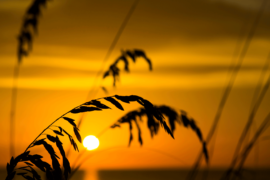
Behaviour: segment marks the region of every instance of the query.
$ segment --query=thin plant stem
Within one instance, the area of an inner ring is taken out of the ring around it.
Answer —
[[[30,147],[43,133],[44,132],[48,129],[56,122],[67,114],[71,112],[70,111],[72,111],[74,109],[79,107],[84,104],[85,103],[81,104],[80,105],[76,107],[71,109],[71,110],[67,112],[62,115],[54,121],[41,132],[29,145],[24,152],[26,152]]]
[[[16,112],[17,96],[17,92],[18,88],[17,86],[19,74],[20,66],[20,64],[16,64],[14,68],[13,81],[12,93],[11,97],[11,101],[10,118],[10,155],[13,156],[15,155],[15,146],[14,148],[15,142],[15,118]]]
[[[231,175],[230,172],[232,172],[232,171],[235,166],[237,162],[238,158],[240,158],[239,153],[240,150],[245,138],[247,134],[248,133],[253,121],[257,111],[258,110],[261,103],[264,98],[265,95],[269,88],[270,84],[270,74],[268,78],[268,79],[257,99],[257,100],[254,105],[252,110],[250,113],[248,120],[244,129],[245,130],[243,130],[237,145],[234,155],[234,157],[229,169],[225,175],[224,178],[228,179]],[[270,53],[268,57],[270,58]],[[264,75],[264,73],[261,74]],[[268,65],[267,66],[268,68]]]
[[[90,98],[94,90],[96,83],[97,80],[100,75],[103,71],[103,69],[107,60],[109,59],[110,55],[112,52],[121,35],[129,20],[135,9],[136,8],[139,1],[140,0],[135,0],[128,13],[120,27],[115,37],[106,54],[104,60],[103,58],[102,64],[99,71],[98,72],[95,77],[94,80],[93,84],[87,96],[86,101]],[[85,117],[85,115],[86,114],[82,113],[77,124],[78,128],[81,126],[82,122]],[[71,146],[69,146],[69,148],[67,152],[67,156],[69,156],[71,150]],[[95,96],[94,94],[93,97]]]
[[[75,169],[76,162],[80,161],[79,160],[83,155],[86,151],[86,149],[84,149],[83,152],[80,153],[77,157],[75,161],[72,169]],[[97,138],[100,138],[104,133],[110,129],[111,125],[107,127],[102,130],[97,136]],[[115,124],[114,122],[112,125]]]
[[[138,4],[139,0],[135,0],[124,20],[121,25],[115,37],[106,54],[99,71],[98,72],[95,77],[91,90],[89,91],[87,99],[90,99],[91,95],[95,96],[95,94],[93,94],[96,83],[96,82],[98,78],[101,74],[103,71],[103,69],[107,60],[108,60],[113,50],[124,30],[130,18]]]
[[[27,148],[26,148],[25,152],[29,149],[32,144],[36,141],[36,139],[38,139],[43,133],[44,132],[48,129],[56,122],[67,114],[71,112],[72,110],[77,108],[85,104],[86,103],[83,103],[79,105],[74,108],[73,108],[69,111],[65,113],[58,118],[54,121],[40,133],[32,142],[32,143],[31,142]],[[99,99],[95,99],[95,100],[104,99],[102,98],[97,98]],[[113,96],[106,96],[109,97],[115,97]]]
[[[254,179],[256,180],[257,178],[258,171],[257,173],[257,171],[259,159],[260,144],[258,141],[256,145],[254,148],[254,165],[256,170],[255,173],[255,177]],[[256,126],[256,122],[253,122],[253,129],[255,135],[256,132],[256,128],[257,130]],[[247,148],[247,145],[246,146]]]
[[[75,167],[77,163],[83,155],[87,152],[87,148],[84,148],[82,152],[80,153],[79,154],[76,159],[74,163],[73,162],[73,167],[70,169],[75,169]]]
[[[127,23],[135,9],[139,1],[140,0],[135,0],[123,22],[120,27],[110,47],[109,48],[100,68],[100,69],[96,75],[91,89],[90,90],[87,96],[86,100],[90,99],[91,96],[94,90],[96,82],[98,78],[103,71],[104,66],[106,61],[108,60],[110,55],[119,39],[123,31],[127,24]],[[78,128],[79,128],[85,116],[84,117],[84,113],[83,113],[80,118],[78,124]]]
[[[239,140],[234,154],[234,159],[237,156],[240,150],[244,140],[253,122],[253,120],[260,105],[269,87],[270,79],[270,75],[269,77],[266,84],[265,85],[261,93],[261,94],[258,95],[258,94],[260,90],[260,84],[258,84],[254,94],[254,98],[257,98],[257,101],[253,102],[253,109],[252,109],[247,123],[243,131]],[[270,52],[267,59],[267,60],[263,69],[262,72],[259,82],[260,83],[262,83],[263,79],[265,75],[265,73],[269,65],[270,59]],[[258,96],[260,97],[257,97]]]
[[[259,80],[258,85],[255,90],[252,102],[252,106],[254,105],[256,98],[257,100],[258,95],[261,90],[264,78],[268,68],[269,68],[270,62],[270,54],[269,52],[268,59],[266,61],[263,69]],[[256,146],[254,148],[254,160],[255,168],[256,168],[258,164],[259,154],[259,142],[257,142]],[[256,131],[256,123],[255,120],[252,124],[253,126],[253,130],[255,134]],[[255,174],[256,177],[257,173],[257,171]],[[247,144],[244,145],[247,146]]]
[[[224,107],[232,88],[237,75],[239,71],[246,54],[250,44],[255,32],[257,26],[261,16],[264,8],[265,8],[266,0],[263,0],[263,1],[256,17],[249,33],[246,40],[243,48],[240,54],[237,65],[233,68],[233,71],[231,77],[227,86],[225,90],[221,100],[211,128],[207,136],[206,141],[207,144],[211,141],[212,137],[216,131],[221,115],[223,111]],[[189,179],[194,179],[196,174],[195,173],[199,167],[203,154],[203,152],[201,151],[196,162],[193,167],[193,170],[189,173],[188,178]]]
[[[261,90],[264,78],[269,67],[270,63],[270,53],[269,53],[264,65],[259,79],[257,87],[256,87],[252,101],[251,110],[254,105],[258,97]]]
[[[251,141],[247,146],[242,154],[242,158],[239,164],[239,166],[236,172],[236,174],[239,174],[242,169],[246,159],[248,156],[250,152],[254,146],[254,145],[263,132],[269,127],[270,117],[270,113],[269,113],[262,123],[261,125],[253,137]]]

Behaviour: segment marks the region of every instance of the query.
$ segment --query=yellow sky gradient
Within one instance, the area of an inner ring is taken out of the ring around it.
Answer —
[[[145,98],[155,104],[165,104],[175,108],[187,111],[189,115],[195,119],[201,129],[204,136],[208,133],[215,115],[218,105],[229,78],[229,68],[232,62],[238,61],[233,56],[240,34],[242,38],[240,45],[242,46],[261,2],[256,0],[234,2],[230,0],[215,1],[197,0],[186,1],[162,0],[141,0],[135,10],[108,60],[104,67],[104,71],[121,54],[121,50],[132,49],[143,49],[152,61],[153,65],[153,72],[149,72],[147,63],[142,59],[138,59],[135,65],[130,61],[130,73],[121,72],[120,82],[113,88],[111,78],[105,79],[94,88],[99,91],[94,98],[107,96],[99,87],[104,85],[108,90],[110,95],[118,94],[125,95],[135,94]],[[133,2],[123,0],[111,1],[107,0],[93,1],[84,0],[78,1],[66,0],[68,1],[51,1],[43,11],[38,26],[38,36],[34,37],[33,50],[28,57],[23,59],[18,80],[18,100],[16,116],[16,153],[22,152],[33,139],[52,121],[69,110],[85,101],[90,88],[112,41]],[[152,140],[145,124],[143,133],[144,145],[140,148],[138,142],[134,141],[128,149],[128,126],[106,132],[100,139],[100,147],[97,151],[106,149],[110,150],[99,153],[86,163],[82,168],[127,168],[190,167],[196,159],[201,147],[199,141],[193,132],[178,125],[174,141],[163,131]],[[270,3],[268,3],[259,23],[221,118],[216,138],[214,151],[211,161],[211,167],[227,167],[231,160],[238,139],[248,117],[254,90],[257,84],[260,74],[269,52],[270,42],[269,23],[270,13]],[[0,126],[1,141],[0,146],[0,165],[4,167],[9,160],[9,118],[13,69],[16,62],[17,36],[22,22],[22,18],[31,1],[7,0],[0,0],[0,111],[1,115]],[[80,129],[83,137],[91,134],[96,135],[125,113],[114,109],[98,113],[88,113],[87,118]],[[257,163],[254,159],[254,152],[252,152],[246,166],[270,167],[270,141],[262,138],[259,142],[259,153]],[[270,95],[268,91],[255,119],[257,128],[269,111],[269,103]],[[137,105],[125,105],[126,111],[134,109]],[[263,137],[270,135],[268,130]],[[269,68],[265,75],[270,74]],[[64,142],[68,144],[67,138]]]

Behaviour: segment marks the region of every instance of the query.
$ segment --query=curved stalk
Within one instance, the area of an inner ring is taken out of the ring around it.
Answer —
[[[15,154],[15,150],[14,146],[15,142],[15,116],[17,100],[17,89],[18,91],[17,83],[19,75],[20,66],[18,63],[14,68],[13,83],[12,92],[11,101],[10,118],[10,152],[11,156],[14,156]]]
[[[250,44],[255,32],[257,26],[262,14],[265,7],[266,1],[267,0],[263,0],[263,1],[251,28],[251,29],[246,40],[243,48],[240,54],[237,65],[234,68],[228,84],[225,90],[221,100],[211,128],[208,134],[206,140],[206,142],[208,145],[216,131],[220,118],[224,108],[225,104],[226,103],[237,75],[239,71],[243,61],[245,57]],[[196,174],[197,169],[199,168],[200,164],[203,154],[203,152],[201,151],[192,169],[187,178],[188,179],[194,179]]]
[[[51,126],[56,122],[67,114],[70,113],[71,110],[75,109],[73,108],[74,109],[72,109],[69,111],[65,113],[58,118],[54,121],[40,133],[29,145],[24,152],[26,152],[30,147],[43,133],[44,132],[48,129],[51,127],[49,126]],[[84,104],[84,103],[80,105],[76,107],[74,108],[76,108],[79,107]]]

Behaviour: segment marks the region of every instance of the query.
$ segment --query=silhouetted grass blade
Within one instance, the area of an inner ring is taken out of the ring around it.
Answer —
[[[22,169],[31,173],[32,173],[33,177],[29,176],[26,176],[27,173],[17,173],[17,175],[21,175],[22,176],[26,179],[33,180],[41,180],[41,177],[40,176],[32,167],[28,166],[26,167],[30,168],[30,170],[26,169]]]
[[[27,158],[31,157],[30,156],[34,158],[35,159],[40,159],[44,157],[38,154],[33,154],[35,155],[28,155]]]
[[[79,152],[77,145],[73,139],[73,137],[63,129],[64,133],[68,135],[71,145],[73,146],[75,151],[78,150]],[[75,126],[74,128],[76,128]]]
[[[52,160],[52,164],[54,171],[54,176],[58,179],[62,179],[62,174],[61,170],[60,165],[56,157],[60,158],[55,154],[55,153],[51,145],[47,144],[46,147],[47,145],[47,149],[44,144],[45,149],[49,152],[50,155]]]
[[[37,30],[38,18],[40,16],[41,12],[41,6],[45,6],[45,5],[47,1],[45,0],[34,0],[32,4],[28,9],[24,17],[24,19],[20,34],[18,40],[18,63],[20,64],[21,61],[23,56],[27,56],[32,48],[33,38],[33,32],[37,34]],[[26,49],[26,45],[28,44],[28,46]],[[31,30],[32,27],[32,31]]]
[[[123,60],[124,64],[125,64],[125,68],[124,68],[126,72],[129,72],[129,64],[127,59],[124,55],[120,57],[119,60]]]
[[[23,33],[20,35],[23,40],[24,38],[24,40],[28,45],[29,50],[33,49],[32,48],[32,38],[33,40],[32,35],[30,32],[23,31],[25,32],[21,32]]]
[[[137,100],[137,102],[141,104],[148,112],[152,112],[151,113],[157,120],[162,121],[163,117],[161,113],[160,113],[154,108],[153,104],[149,102],[150,101],[144,99],[140,97],[138,97]]]
[[[141,133],[139,133],[138,136],[138,140],[140,143],[142,147],[143,144],[143,139],[142,141]]]
[[[70,111],[72,113],[77,114],[75,113],[87,112],[91,111],[102,110],[102,109],[95,107],[81,106],[78,108],[76,108]]]
[[[124,109],[121,104],[112,97],[105,97],[107,98],[103,98],[108,101],[117,107],[118,109],[123,110],[124,110]]]
[[[41,10],[40,10],[39,5],[36,0],[33,5],[28,9],[27,14],[31,15],[35,17],[39,16],[41,14]]]
[[[84,105],[93,105],[97,107],[97,108],[104,109],[109,109],[111,108],[103,104],[99,101],[95,100],[91,100],[91,101],[85,103]]]
[[[175,129],[175,124],[176,122],[180,124],[180,118],[185,128],[186,127],[187,128],[190,126],[193,131],[195,132],[202,144],[203,146],[203,137],[199,127],[197,126],[195,122],[192,118],[190,120],[187,116],[187,114],[185,111],[181,111],[180,110],[181,114],[178,114],[174,109],[169,107],[169,106],[164,105],[160,106],[154,106],[148,101],[138,96],[116,96],[124,102],[130,102],[131,97],[133,101],[136,100],[145,108],[141,108],[129,112],[118,120],[116,123],[111,126],[111,128],[118,127],[123,123],[129,123],[133,121],[135,121],[136,125],[137,125],[139,141],[141,144],[142,140],[142,137],[141,139],[140,132],[141,132],[140,127],[137,122],[137,117],[141,119],[142,116],[146,115],[147,117],[147,125],[150,132],[152,138],[153,137],[158,133],[159,124],[161,124],[166,132],[168,132],[173,138],[173,132]],[[164,115],[168,118],[170,127],[168,126],[164,120]],[[205,150],[207,150],[206,148],[205,146]],[[155,121],[158,120],[158,122]],[[207,156],[207,154],[204,155]]]
[[[32,144],[32,147],[36,145],[42,145],[44,141],[46,138],[41,139],[36,141],[34,141],[36,142]]]
[[[197,127],[194,120],[192,119],[191,118],[189,124],[192,129],[195,130],[197,129]]]
[[[111,70],[109,70],[105,72],[103,76],[103,79],[107,77],[108,75],[109,77],[110,71]]]
[[[25,21],[23,25],[24,28],[27,29],[28,29],[29,25],[31,28],[31,25],[33,29],[36,34],[37,34],[37,25],[38,23],[37,18],[33,17],[33,18],[25,20]]]
[[[132,124],[130,120],[129,122],[129,128],[130,132],[129,145],[129,147],[133,139],[132,128]]]
[[[11,172],[13,173],[8,174],[8,177],[7,175],[6,180],[12,180],[16,174],[16,171]]]
[[[34,180],[36,179],[37,180],[41,180],[41,178],[39,174],[30,166],[29,167],[31,170],[31,172],[33,176]]]
[[[134,119],[136,126],[138,130],[138,140],[141,146],[143,145],[143,141],[141,135],[141,130],[139,125],[136,119],[136,116]]]
[[[28,162],[23,162],[29,166],[33,166],[34,165]]]
[[[18,64],[20,64],[22,60],[23,56],[28,56],[28,52],[22,47],[21,46],[23,45],[19,45],[18,52]],[[21,44],[20,42],[19,44]]]
[[[147,111],[151,112],[152,115],[159,121],[160,121],[161,124],[164,128],[167,133],[171,135],[172,138],[174,138],[173,134],[170,129],[166,123],[163,119],[164,119],[163,115],[160,113],[158,109],[154,108],[153,104],[149,102],[149,101],[142,98],[140,98],[139,97],[138,102],[144,106]],[[154,128],[154,133],[157,133],[156,129],[156,125],[154,125],[154,122],[149,122],[149,128],[150,126],[153,130]],[[150,120],[152,119],[148,119],[148,121]],[[152,132],[151,134],[153,135]],[[150,118],[150,115],[149,116]]]
[[[52,135],[47,135],[47,139],[48,139],[52,142],[56,142],[56,137],[50,136]]]
[[[27,157],[29,155],[30,151],[27,151],[17,156],[14,160],[14,164],[16,164]]]
[[[116,65],[111,65],[113,66],[110,66],[111,73],[113,76],[114,81],[113,82],[113,86],[117,85],[116,84],[116,80],[119,79],[119,74],[120,70],[117,66],[116,68]]]
[[[117,67],[118,63],[118,62],[123,61],[124,63],[124,70],[127,72],[129,72],[129,63],[127,57],[130,57],[134,63],[136,62],[136,58],[138,57],[142,57],[146,60],[149,65],[149,69],[152,70],[152,64],[150,59],[145,55],[144,51],[140,50],[134,50],[132,51],[128,50],[126,51],[122,51],[122,55],[117,58],[114,63],[110,65],[109,69],[106,71],[105,72],[103,76],[103,79],[111,75],[113,76],[113,86],[117,85],[116,84],[116,80],[119,79],[119,75],[120,69]]]
[[[28,169],[26,169],[30,166],[24,166],[17,169],[19,169],[24,170],[30,172],[32,172]]]
[[[60,131],[54,130],[52,131],[58,135],[64,136]]]
[[[108,94],[108,90],[103,86],[100,88],[106,93],[104,94]]]
[[[48,169],[51,169],[51,166],[47,163],[41,160],[41,158],[33,155],[29,155],[28,158],[29,161],[31,162],[42,171],[45,172],[47,168]]]
[[[62,134],[63,129],[61,128],[63,127],[58,126],[59,129]]]
[[[35,142],[33,145],[43,145],[44,147],[48,152],[50,154],[51,158],[53,157],[57,157],[59,160],[59,158],[56,154],[52,146],[49,144],[43,139],[40,140]]]
[[[160,110],[160,112],[163,112],[161,113],[168,117],[170,128],[172,132],[173,133],[175,129],[175,122],[177,122],[179,118],[179,116],[176,111],[175,111],[171,108],[167,106],[164,105],[160,106],[154,106],[155,108]]]
[[[13,172],[14,168],[17,164],[18,163],[15,163],[13,155],[10,161],[10,163],[7,163],[7,167],[6,167],[8,174],[11,174]]]
[[[10,161],[7,165],[7,169],[8,175],[6,179],[11,179],[15,176],[16,172],[14,169],[18,162],[24,161],[28,166],[21,167],[20,169],[28,172],[19,174],[18,175],[28,178],[27,173],[30,173],[33,175],[32,179],[40,179],[40,176],[35,172],[31,166],[35,165],[38,168],[44,172],[45,171],[48,179],[62,179],[63,177],[58,159],[60,159],[56,154],[52,146],[45,141],[47,138],[50,142],[55,143],[61,154],[63,160],[64,172],[64,178],[68,180],[68,176],[71,172],[70,164],[66,156],[62,143],[57,135],[64,136],[65,133],[68,136],[71,143],[75,150],[75,151],[79,151],[78,147],[73,138],[69,133],[60,126],[52,125],[57,121],[63,118],[63,119],[67,121],[72,125],[75,135],[79,142],[82,142],[81,136],[79,130],[74,122],[74,120],[68,117],[63,117],[68,113],[79,113],[88,111],[92,111],[105,109],[109,109],[111,108],[97,100],[93,100],[78,106],[70,111],[61,116],[52,123],[39,134],[31,144],[27,147],[25,152],[15,158],[12,157]],[[120,123],[129,123],[129,132],[130,130],[129,146],[133,140],[132,128],[132,121],[135,121],[138,132],[138,140],[141,145],[143,144],[141,133],[141,129],[138,123],[137,117],[141,118],[143,115],[147,115],[147,123],[152,137],[158,132],[160,124],[164,127],[165,131],[171,132],[170,128],[167,125],[162,114],[157,107],[153,106],[150,102],[140,97],[135,95],[128,96],[124,96],[114,95],[116,96],[107,97],[103,98],[111,103],[121,110],[123,110],[122,106],[118,100],[122,102],[128,103],[136,101],[144,107],[134,111],[128,113],[114,124],[110,127],[120,127]],[[42,156],[37,154],[33,155],[29,155],[28,149],[38,145],[43,145],[46,150],[49,154],[52,161],[52,167],[48,163],[41,160]],[[55,137],[51,135],[43,133],[48,129],[52,130],[56,135]],[[190,126],[194,129],[197,127],[194,121],[193,125],[191,122]],[[38,139],[41,135],[46,135],[46,138]],[[60,130],[53,130],[52,127],[56,127]],[[170,116],[168,113],[168,117],[173,117],[175,116]]]
[[[173,134],[168,126],[165,121],[162,121],[162,124],[166,132],[171,135],[171,136],[174,140],[174,135]]]
[[[199,128],[195,128],[197,129],[195,131],[201,142],[203,141],[202,134]]]
[[[70,137],[72,137],[70,134],[63,129],[63,132]],[[72,126],[75,127],[77,126]]]
[[[181,111],[181,119],[184,126],[187,127],[189,126],[190,122],[186,115],[187,114],[183,111]]]
[[[129,145],[127,146],[130,146],[133,139],[133,134],[130,132]]]
[[[206,145],[205,141],[204,143],[203,141],[203,152],[205,156],[206,162],[207,164],[209,160],[208,151]]]
[[[148,113],[147,114],[147,118],[148,116],[147,121],[148,128],[150,131],[151,136],[153,139],[154,135],[156,135],[158,133],[159,127],[159,123],[155,122],[155,121],[152,115]]]
[[[79,142],[81,143],[82,139],[81,141],[81,137],[79,133],[77,128],[75,126],[73,129],[76,136]]]
[[[70,164],[67,158],[66,157],[65,152],[63,148],[62,143],[59,139],[57,135],[56,137],[56,145],[58,148],[62,156],[64,169],[64,175],[66,180],[67,180],[69,172],[70,174],[71,172]]]
[[[48,179],[53,179],[52,170],[52,169],[49,163],[42,161],[41,158],[39,158],[35,156],[29,155],[28,158],[33,164],[42,171],[46,173],[47,180]]]
[[[25,179],[29,180],[33,180],[35,179],[30,176],[26,175],[25,176],[26,172],[25,174],[19,173],[16,175],[20,175],[24,177]]]
[[[135,64],[136,60],[135,56],[131,51],[127,50],[126,53],[132,60]]]
[[[70,139],[72,145],[73,145],[74,148],[76,152],[76,149],[79,153],[79,151],[78,147],[73,138]]]
[[[7,163],[6,169],[8,173],[8,174],[12,172],[13,171],[9,163]]]
[[[113,125],[109,127],[111,128],[120,127],[120,125],[118,124],[113,124]]]
[[[150,59],[146,56],[145,52],[141,50],[136,50],[135,48],[134,52],[135,56],[142,57],[146,60],[149,65],[149,69],[152,70],[152,64]]]
[[[47,168],[45,174],[46,172],[46,178],[49,180],[50,180],[53,179],[51,180],[55,179],[53,175],[53,171],[48,169]]]
[[[126,103],[130,103],[130,101],[139,101],[137,100],[141,98],[141,97],[133,95],[129,96],[123,96],[115,95],[116,98],[121,101]]]
[[[68,117],[64,117],[62,118],[69,122],[72,126],[76,127],[76,124],[74,122],[75,120]]]

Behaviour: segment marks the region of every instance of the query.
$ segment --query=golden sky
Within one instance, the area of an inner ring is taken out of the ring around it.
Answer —
[[[120,80],[116,88],[112,88],[112,79],[108,78],[98,85],[96,89],[102,85],[108,88],[109,95],[117,94],[126,95],[135,94],[145,98],[156,104],[164,104],[187,111],[189,115],[195,119],[202,132],[206,136],[210,128],[225,87],[230,75],[228,71],[231,64],[237,60],[233,55],[240,38],[240,48],[244,43],[248,32],[261,4],[258,0],[242,0],[236,2],[232,0],[183,0],[179,1],[171,0],[140,0],[113,51],[105,65],[105,70],[121,54],[121,50],[132,49],[143,49],[152,61],[153,65],[153,71],[149,73],[147,64],[143,59],[139,59],[135,64],[131,63],[131,73],[121,72]],[[38,35],[34,37],[33,50],[29,57],[23,59],[18,82],[18,100],[16,116],[16,153],[22,152],[33,139],[50,123],[65,112],[85,101],[89,90],[107,52],[120,26],[134,1],[118,0],[101,0],[97,1],[87,0],[75,1],[67,0],[65,1],[50,1],[42,13],[38,26]],[[178,125],[174,141],[166,133],[162,132],[152,140],[147,129],[143,129],[143,136],[145,144],[140,149],[138,143],[134,141],[130,149],[126,148],[128,143],[128,126],[124,126],[120,129],[109,130],[100,139],[100,149],[115,147],[121,147],[102,152],[87,162],[88,166],[99,168],[123,168],[184,167],[190,167],[195,160],[201,147],[199,141],[191,130]],[[230,162],[238,139],[248,117],[254,90],[269,52],[270,38],[269,28],[270,6],[268,2],[256,29],[255,33],[222,115],[215,141],[215,147],[210,166],[217,167],[227,167]],[[0,148],[0,165],[4,166],[9,159],[9,120],[11,93],[14,66],[17,62],[16,58],[17,42],[16,37],[19,32],[23,16],[31,0],[0,0],[0,108],[1,118],[0,133],[1,137]],[[107,113],[89,114],[81,129],[82,135],[97,134],[125,113],[114,109]],[[270,141],[262,138],[258,143],[259,155],[256,163],[253,151],[246,164],[250,166],[270,167]],[[255,119],[257,127],[269,111],[269,105],[270,94],[267,93]],[[172,155],[178,158],[181,162],[166,155],[153,151],[153,149]],[[106,96],[100,89],[94,98]],[[129,110],[139,106],[131,105],[125,107]],[[263,137],[270,135],[268,130]]]

